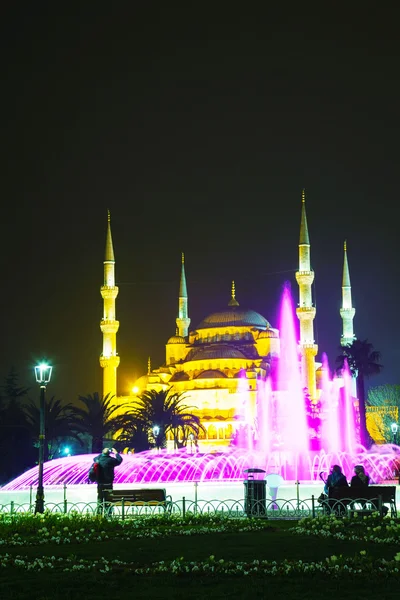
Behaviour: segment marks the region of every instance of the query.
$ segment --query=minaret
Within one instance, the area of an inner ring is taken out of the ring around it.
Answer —
[[[111,231],[110,217],[110,213],[108,210],[108,217],[106,241],[104,265],[104,284],[101,288],[101,295],[103,299],[103,318],[100,324],[100,328],[103,334],[103,351],[100,357],[100,364],[103,369],[103,395],[117,396],[117,368],[120,362],[120,358],[117,354],[116,347],[116,334],[119,328],[119,323],[116,319],[115,300],[118,294],[118,288],[115,284],[115,262]]]
[[[184,254],[182,251],[182,258],[181,273],[179,293],[179,301],[178,316],[176,319],[176,323],[178,330],[179,336],[186,338],[188,335],[189,326],[191,321],[188,315],[188,298],[186,282],[184,262]]]
[[[316,379],[315,358],[318,348],[314,341],[313,319],[315,318],[316,310],[312,303],[312,285],[314,278],[314,273],[311,269],[310,262],[310,245],[307,222],[305,203],[305,191],[303,188],[302,195],[302,204],[300,234],[299,245],[299,269],[296,273],[296,279],[299,286],[299,306],[296,311],[300,322],[300,346],[302,357],[302,371],[304,386],[308,388],[308,391],[312,400],[316,399]]]
[[[353,321],[355,314],[355,308],[353,308],[352,303],[351,287],[347,254],[347,245],[345,240],[344,245],[344,261],[343,266],[342,289],[342,307],[340,310],[340,314],[343,324],[343,331],[341,339],[341,345],[343,346],[351,344],[355,339],[353,327]]]

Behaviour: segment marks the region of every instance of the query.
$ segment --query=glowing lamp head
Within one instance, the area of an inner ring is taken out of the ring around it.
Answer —
[[[159,426],[155,425],[154,427],[153,425],[153,433],[155,437],[159,435],[160,430]]]
[[[37,366],[35,366],[35,372],[36,382],[42,385],[44,385],[50,382],[52,371],[52,367],[44,363],[42,363]]]
[[[396,435],[398,431],[398,424],[396,422],[392,422],[391,425],[391,430],[393,435]]]
[[[140,390],[138,386],[134,386],[132,389],[132,393],[135,395],[137,395],[138,394]]]
[[[70,449],[69,447],[65,447],[63,451],[64,454],[68,456],[70,455]]]

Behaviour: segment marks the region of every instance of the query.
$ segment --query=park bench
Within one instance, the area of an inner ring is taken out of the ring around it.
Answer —
[[[141,489],[114,489],[107,497],[107,501],[111,503],[114,506],[122,506],[123,513],[125,507],[129,506],[142,507],[162,507],[165,512],[171,512],[172,508],[172,497],[166,494],[166,490],[161,488],[160,489],[150,488],[143,488]]]
[[[377,511],[383,516],[387,513],[389,509],[384,505],[389,505],[392,516],[397,516],[396,503],[396,486],[386,486],[372,485],[362,489],[351,487],[345,487],[331,488],[329,491],[329,498],[320,503],[330,512],[338,514],[345,514],[348,506],[350,514],[367,515]]]

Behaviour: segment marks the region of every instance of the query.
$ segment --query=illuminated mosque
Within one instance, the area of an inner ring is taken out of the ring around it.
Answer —
[[[274,366],[279,355],[281,342],[279,330],[271,325],[265,317],[253,310],[241,307],[236,297],[234,281],[232,282],[231,295],[226,307],[205,317],[195,328],[190,328],[191,320],[189,316],[187,283],[183,253],[182,258],[175,334],[166,342],[165,363],[157,368],[151,368],[149,358],[148,372],[135,382],[130,396],[117,396],[117,370],[120,360],[117,350],[117,336],[119,322],[116,318],[116,300],[119,290],[115,283],[115,260],[110,219],[108,214],[104,268],[104,285],[100,288],[104,306],[104,313],[100,325],[103,336],[103,351],[100,357],[100,364],[103,369],[103,395],[109,394],[115,397],[118,404],[134,403],[138,395],[145,391],[171,388],[175,392],[185,394],[185,403],[191,406],[191,412],[199,416],[205,430],[196,441],[206,453],[227,447],[245,418],[247,422],[254,420],[256,413],[258,382],[266,380],[269,375],[273,375]],[[318,349],[314,339],[314,321],[316,310],[312,298],[312,285],[314,277],[310,259],[310,243],[306,212],[305,193],[303,189],[302,198],[299,245],[299,263],[296,278],[299,289],[299,301],[296,311],[300,326],[299,352],[301,359],[302,387],[306,388],[312,402],[316,403],[321,395],[321,383],[322,365],[315,361]],[[341,340],[342,345],[351,344],[354,339],[353,322],[355,311],[353,306],[346,243],[344,243],[341,317],[343,326]],[[172,449],[172,436],[167,441],[168,448]],[[244,406],[245,416],[237,409]]]

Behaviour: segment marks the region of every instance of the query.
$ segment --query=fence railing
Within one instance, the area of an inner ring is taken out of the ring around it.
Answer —
[[[395,505],[390,504],[386,507],[378,497],[375,501],[363,498],[321,501],[313,496],[306,500],[293,499],[283,499],[267,500],[263,499],[225,500],[189,500],[182,496],[181,500],[161,502],[127,502],[122,499],[119,503],[105,502],[70,502],[66,499],[60,503],[46,502],[45,511],[51,513],[101,515],[111,518],[125,519],[142,515],[173,515],[183,517],[202,515],[216,515],[231,518],[251,518],[286,519],[296,520],[306,517],[316,518],[330,514],[341,516],[354,516],[367,513],[378,512],[383,516],[390,510],[391,516],[397,516]],[[35,505],[32,501],[27,503],[19,503],[12,501],[6,504],[0,504],[0,514],[35,513]]]

